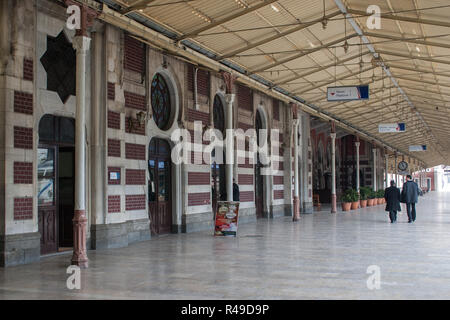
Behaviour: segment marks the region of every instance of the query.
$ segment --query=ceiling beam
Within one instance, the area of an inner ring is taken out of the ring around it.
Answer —
[[[252,6],[233,14],[221,19],[215,21],[205,26],[199,28],[195,30],[180,36],[176,38],[176,42],[181,41],[188,38],[194,38],[203,32],[233,20],[252,12],[262,8],[275,2],[279,0],[266,0],[256,5]]]
[[[407,22],[422,24],[426,25],[430,25],[450,28],[450,23],[445,21],[441,21],[425,19],[415,18],[397,15],[397,14],[384,13],[382,14],[381,15],[381,19],[387,19],[400,21]],[[361,16],[371,16],[372,14],[373,13],[368,13],[364,11],[356,10],[348,8],[347,7],[347,12],[351,14],[355,14]]]
[[[435,82],[426,80],[418,79],[411,79],[411,78],[399,75],[395,75],[396,78],[405,80],[410,81],[416,82],[425,83],[438,86],[449,87],[450,89],[450,83],[447,83],[443,84],[439,82]]]
[[[368,51],[365,51],[361,54],[357,54],[341,60],[337,60],[337,61],[310,71],[288,78],[284,80],[280,80],[280,82],[275,81],[274,87],[275,86],[280,86],[287,83],[310,75],[327,69],[336,66],[340,66],[339,65],[357,58],[361,56],[365,56],[371,52],[367,50]]]
[[[387,35],[370,32],[364,32],[364,35],[372,37],[380,38],[384,39],[397,40],[399,41],[411,43],[418,44],[426,46],[431,46],[445,48],[450,49],[450,44],[441,43],[422,40],[418,40],[414,39],[401,37],[397,36]]]
[[[438,63],[450,65],[450,61],[433,58],[418,56],[413,55],[404,53],[390,51],[384,50],[377,50],[377,53],[380,54],[388,55],[413,59],[426,61],[436,63]]]
[[[130,6],[122,10],[121,13],[125,15],[134,11],[141,10],[139,9],[144,9],[151,3],[155,1],[156,0],[140,0],[138,1],[137,1]]]
[[[389,67],[392,68],[401,69],[403,70],[414,71],[418,73],[422,73],[431,74],[444,77],[449,77],[450,79],[450,74],[436,74],[432,71],[416,68],[408,67],[399,65],[389,64]],[[414,76],[413,74],[412,76]]]
[[[307,50],[307,52],[302,52],[293,56],[289,57],[267,65],[258,68],[250,71],[250,74],[258,73],[285,63],[295,60],[328,47],[350,39],[355,37],[359,35],[356,33],[354,33],[349,35],[330,42],[314,48],[312,49]]]
[[[301,24],[301,25],[283,32],[277,33],[277,34],[261,40],[250,44],[244,47],[234,50],[221,56],[216,60],[221,60],[233,57],[241,53],[262,45],[266,44],[272,41],[280,39],[280,38],[299,31],[302,30],[322,21],[323,21],[323,17],[320,18],[307,23]],[[342,13],[339,10],[330,14],[326,15],[326,19],[330,19]]]

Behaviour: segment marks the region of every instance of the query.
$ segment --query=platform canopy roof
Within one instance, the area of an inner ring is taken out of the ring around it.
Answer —
[[[270,88],[300,98],[324,113],[351,125],[357,131],[366,133],[407,155],[412,155],[427,165],[450,164],[450,108],[450,1],[444,0],[216,0],[96,0],[107,4],[122,15],[135,20],[149,22],[173,40],[177,44],[188,44],[223,64],[234,67],[248,76],[261,80]],[[370,88],[370,99],[346,102],[328,102],[326,97],[327,87],[368,84]],[[379,123],[406,122],[406,133],[378,133]],[[380,29],[371,29],[373,18],[369,18],[368,8],[372,5],[378,6],[381,12]],[[409,145],[427,145],[427,152],[408,153]]]

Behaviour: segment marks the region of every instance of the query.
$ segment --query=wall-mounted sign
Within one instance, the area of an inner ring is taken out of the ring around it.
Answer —
[[[327,101],[343,101],[358,100],[369,99],[369,85],[364,85],[362,86],[351,86],[329,87],[327,89]]]
[[[409,151],[411,152],[422,151],[426,151],[427,149],[426,145],[411,145],[413,146],[409,146]]]
[[[406,128],[405,123],[391,123],[387,124],[379,124],[379,133],[386,133],[405,132],[406,130]]]
[[[402,161],[398,163],[398,169],[401,171],[406,171],[406,170],[408,167],[408,163],[404,161]]]
[[[119,180],[120,178],[120,172],[110,172],[110,180]]]

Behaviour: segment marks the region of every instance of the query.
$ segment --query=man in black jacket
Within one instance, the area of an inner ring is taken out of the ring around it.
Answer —
[[[411,175],[407,175],[407,182],[403,184],[402,195],[402,202],[406,203],[407,209],[408,219],[408,223],[414,222],[416,218],[416,212],[415,205],[418,201],[419,189],[417,183],[414,182]]]
[[[240,200],[240,194],[239,187],[236,182],[234,178],[233,179],[233,201],[235,201],[239,202]]]
[[[397,211],[401,211],[400,202],[400,190],[397,188],[394,180],[390,181],[390,187],[385,189],[385,192],[384,197],[386,201],[386,208],[385,210],[389,212],[389,216],[392,223],[396,222],[397,218]]]

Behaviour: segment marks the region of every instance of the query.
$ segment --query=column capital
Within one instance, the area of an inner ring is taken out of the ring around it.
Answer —
[[[228,104],[232,104],[234,102],[235,98],[236,95],[232,93],[228,93],[226,94],[225,95],[225,102]]]
[[[88,50],[89,52],[90,46],[91,38],[84,36],[76,36],[73,38],[73,42],[72,44],[77,53],[86,53]]]
[[[331,140],[332,138],[333,140],[336,139],[336,134],[337,133],[334,132],[330,133]]]
[[[360,147],[360,143],[361,142],[357,141],[356,140],[355,145],[358,149]]]
[[[227,94],[232,94],[233,92],[233,90],[234,84],[237,78],[237,76],[233,74],[228,72],[222,71],[221,74],[223,79],[225,83],[226,91]]]

